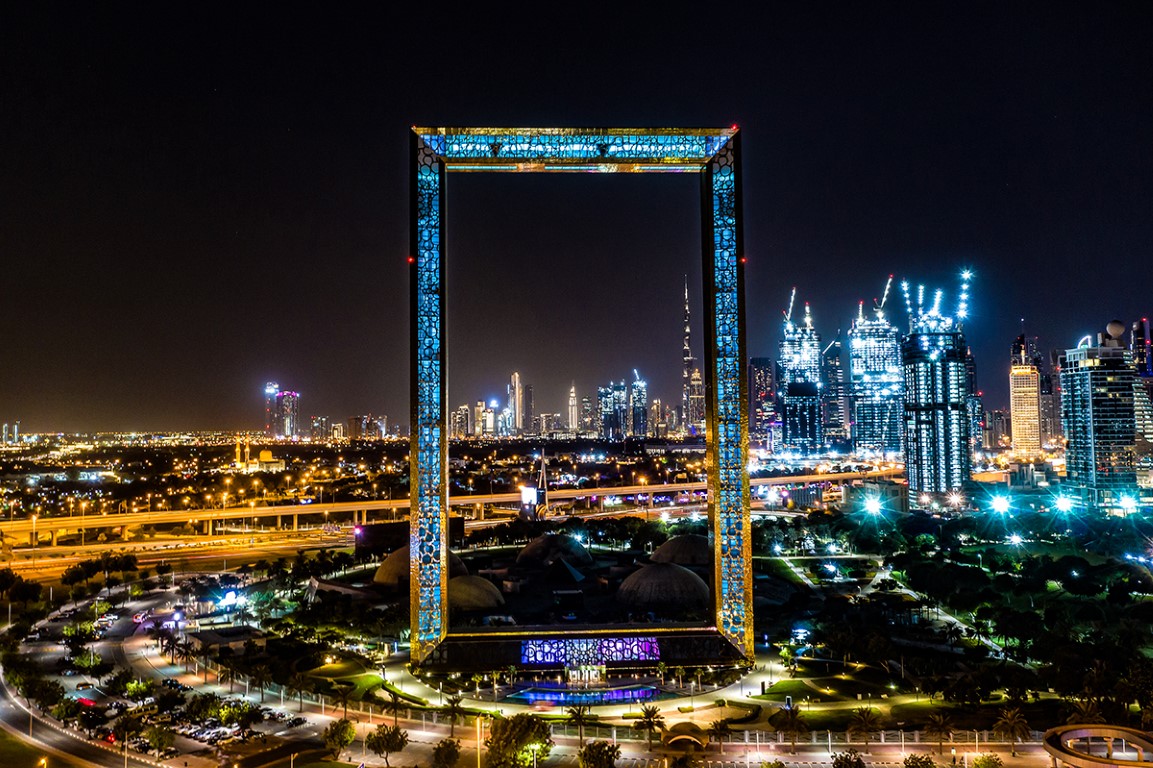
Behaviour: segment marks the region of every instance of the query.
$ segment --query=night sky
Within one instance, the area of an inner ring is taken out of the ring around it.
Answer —
[[[1045,348],[1070,345],[1115,317],[1128,322],[1153,310],[1153,4],[771,4],[748,16],[723,5],[629,16],[614,5],[575,6],[565,22],[494,6],[454,19],[446,7],[379,3],[360,14],[341,4],[239,11],[236,5],[8,5],[0,13],[0,421],[22,420],[25,431],[147,429],[258,428],[266,379],[303,393],[302,417],[373,412],[408,422],[408,131],[414,125],[740,126],[743,133],[749,354],[775,357],[782,310],[794,284],[826,337],[848,327],[859,299],[878,297],[889,273],[943,288],[952,307],[961,268],[975,270],[973,314],[966,326],[990,406],[1006,402],[1008,346],[1024,322]],[[448,191],[450,406],[502,395],[511,369],[534,387],[538,411],[562,411],[570,381],[582,394],[637,367],[655,397],[679,399],[681,290],[687,272],[696,322],[700,319],[699,187],[695,176],[453,176]],[[703,357],[698,323],[693,350]]]

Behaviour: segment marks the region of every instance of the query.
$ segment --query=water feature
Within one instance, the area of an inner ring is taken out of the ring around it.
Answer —
[[[632,686],[598,689],[580,689],[533,687],[520,690],[505,697],[506,700],[529,704],[544,703],[560,706],[583,705],[587,706],[621,704],[633,702],[653,700],[668,696],[655,687],[644,685],[630,685]]]

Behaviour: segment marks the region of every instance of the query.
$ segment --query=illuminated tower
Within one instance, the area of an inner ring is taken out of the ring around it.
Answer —
[[[299,406],[300,394],[294,391],[278,391],[275,396],[274,437],[291,440],[298,438],[299,412]]]
[[[1136,374],[1134,381],[1134,397],[1137,432],[1146,441],[1153,442],[1153,348],[1151,348],[1150,327],[1148,319],[1144,318],[1133,323],[1131,327],[1130,350],[1133,367]]]
[[[570,388],[568,396],[567,409],[567,428],[574,433],[580,431],[581,427],[579,421],[578,402],[574,383]]]
[[[510,431],[515,434],[520,434],[523,429],[523,389],[519,372],[515,371],[511,374],[510,383],[508,386],[508,403],[507,407],[511,417]]]
[[[847,441],[850,421],[848,400],[843,361],[843,349],[839,331],[823,351],[821,357],[823,386],[822,395],[822,414],[824,438],[828,440]]]
[[[277,420],[277,396],[279,392],[279,385],[275,382],[267,382],[264,389],[265,407],[264,431],[266,435],[271,438],[276,437],[278,433],[275,424]]]
[[[1134,407],[1134,371],[1129,358],[1129,351],[1120,344],[1126,326],[1113,320],[1094,346],[1086,336],[1077,348],[1066,350],[1060,371],[1062,415],[1067,443],[1065,455],[1068,483],[1079,491],[1080,501],[1088,509],[1115,514],[1127,514],[1136,510],[1136,417]]]
[[[865,453],[876,453],[894,457],[901,453],[904,395],[904,386],[898,330],[889,322],[884,310],[892,280],[890,275],[881,300],[875,303],[872,317],[865,315],[863,302],[859,304],[857,317],[849,331],[849,374],[852,409],[852,437],[855,450]]]
[[[924,286],[918,286],[916,311],[914,311],[907,282],[902,283],[910,319],[910,332],[902,339],[901,356],[904,375],[904,421],[906,472],[911,503],[924,507],[926,499],[942,501],[941,496],[958,490],[971,477],[970,424],[966,404],[969,388],[965,359],[966,347],[960,324],[967,314],[969,272],[964,272],[959,306],[955,316],[943,315],[940,307],[942,292],[937,290],[931,307],[924,307]]]
[[[703,407],[703,394],[702,397],[699,418],[693,418],[690,399],[692,373],[696,368],[696,360],[692,354],[690,344],[690,315],[688,289],[686,275],[684,286],[684,319],[682,359],[682,399],[680,413],[680,418],[682,425],[682,431],[689,432],[691,428],[699,422],[703,425],[704,416]]]
[[[750,358],[749,365],[749,394],[750,438],[763,441],[769,436],[772,424],[777,420],[776,405],[777,389],[772,358]]]
[[[1013,451],[1022,456],[1033,456],[1039,454],[1041,449],[1040,377],[1034,340],[1020,334],[1011,347],[1010,388],[1010,403]]]
[[[687,421],[683,426],[682,432],[699,435],[705,432],[705,398],[703,378],[699,369],[694,368],[690,376],[688,395],[688,402]]]
[[[648,433],[648,405],[647,382],[641,379],[638,372],[634,368],[634,380],[630,386],[629,397],[629,436],[644,438]]]
[[[779,344],[779,366],[784,416],[783,423],[783,443],[786,450],[810,453],[819,451],[824,443],[821,401],[822,397],[821,370],[821,338],[813,327],[810,307],[806,302],[804,320],[799,324],[794,323],[791,318],[796,293],[794,289],[785,318],[782,337]]]

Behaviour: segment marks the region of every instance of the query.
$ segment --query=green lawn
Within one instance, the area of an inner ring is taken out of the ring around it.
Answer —
[[[6,768],[19,768],[36,766],[45,753],[3,731],[0,731],[0,764]],[[76,764],[64,760],[53,755],[48,755],[48,766],[75,766]]]

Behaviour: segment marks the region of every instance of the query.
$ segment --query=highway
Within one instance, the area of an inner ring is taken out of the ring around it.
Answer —
[[[277,527],[284,527],[284,517],[296,528],[299,515],[315,516],[324,515],[334,522],[346,520],[353,523],[364,523],[397,518],[409,509],[408,498],[396,500],[374,500],[286,505],[232,506],[224,508],[200,508],[61,517],[32,517],[0,522],[0,535],[5,538],[54,537],[60,533],[94,529],[178,526],[188,523],[204,527],[226,520],[253,520],[257,518],[279,518]],[[550,501],[608,496],[657,495],[675,495],[706,490],[706,482],[645,484],[600,488],[574,488],[550,490],[547,495]],[[755,487],[819,483],[838,483],[867,478],[891,477],[903,474],[903,467],[863,473],[836,473],[752,479],[750,484]],[[449,497],[448,506],[507,504],[520,503],[520,493],[470,494]],[[387,518],[370,519],[369,512],[388,512]]]

